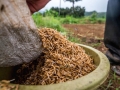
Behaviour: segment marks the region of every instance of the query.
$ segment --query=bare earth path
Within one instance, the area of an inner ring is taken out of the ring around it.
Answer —
[[[103,41],[104,35],[105,24],[65,24],[63,25],[66,29],[67,28],[68,31],[72,32],[74,37],[76,37],[80,39],[80,43],[83,44],[88,45],[97,49],[104,53],[105,53],[107,49],[104,45]],[[120,90],[120,77],[119,77],[116,75],[111,71],[109,76],[105,83],[97,90]]]

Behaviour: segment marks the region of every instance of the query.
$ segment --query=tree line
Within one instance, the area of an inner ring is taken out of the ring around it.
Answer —
[[[79,18],[77,17],[83,17],[85,14],[85,7],[77,6],[75,7],[74,8],[74,13],[73,11],[73,7],[69,8],[68,7],[64,8],[53,7],[48,11],[44,12],[44,15],[52,14],[54,17],[61,16],[62,17],[71,16]],[[59,13],[59,11],[60,11],[60,12]]]

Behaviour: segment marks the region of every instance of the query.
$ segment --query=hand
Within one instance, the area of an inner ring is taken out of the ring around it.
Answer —
[[[38,11],[44,7],[50,0],[26,0],[27,3],[30,10],[32,14],[37,11]]]

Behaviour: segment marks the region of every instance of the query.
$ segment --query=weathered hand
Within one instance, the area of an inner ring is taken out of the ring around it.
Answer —
[[[33,13],[40,10],[41,9],[51,0],[26,0],[26,1],[31,12],[32,13]]]

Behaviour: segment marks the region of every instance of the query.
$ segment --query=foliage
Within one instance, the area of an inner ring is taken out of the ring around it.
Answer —
[[[89,19],[90,22],[92,22],[92,24],[97,23],[97,13],[95,12],[93,12]]]
[[[44,24],[44,22],[42,16],[38,11],[37,13],[33,14],[32,17],[37,27],[43,26]]]
[[[81,1],[83,0],[64,0],[67,1],[72,2],[73,5],[72,10],[74,14],[74,9],[75,11],[74,6],[75,2]]]
[[[79,19],[75,18],[71,16],[66,16],[66,18],[63,18],[59,21],[63,24],[78,24],[79,23]]]
[[[93,12],[91,16],[90,17],[91,19],[96,20],[97,18],[97,12]]]
[[[98,24],[104,24],[105,23],[105,18],[96,18],[94,17],[94,18],[93,17],[92,18],[89,16],[89,17],[81,17],[81,18],[75,18],[71,16],[66,16],[65,18],[61,18],[59,20],[62,24],[97,24],[98,23]],[[95,18],[95,19],[94,18]]]
[[[105,18],[99,18],[97,17],[97,13],[95,12],[89,17],[88,21],[92,24],[99,23],[100,24],[105,23]]]
[[[46,10],[46,12],[42,14],[45,16],[50,16],[57,17],[58,16],[58,12],[55,11],[51,9],[50,10]]]
[[[58,19],[56,19],[52,16],[43,17],[39,12],[37,13],[32,15],[33,19],[35,23],[38,28],[43,27],[53,28],[59,31],[60,32],[65,32],[65,27],[64,29]]]
[[[106,16],[106,12],[103,12],[92,11],[90,12],[85,12],[85,16],[90,16],[95,12],[97,13],[97,18],[105,18]]]
[[[70,16],[77,17],[83,17],[85,12],[85,8],[84,7],[76,6],[74,9],[74,13],[72,13],[72,8],[67,8],[69,7],[63,8],[59,8],[61,9],[60,12],[61,11],[59,16],[62,17]],[[51,15],[55,17],[57,17],[59,12],[59,9],[58,7],[53,7],[48,11],[44,12],[44,15],[47,16],[51,16]]]
[[[73,17],[83,17],[85,12],[85,8],[83,7],[82,9],[80,6],[76,6],[74,9],[74,12]]]

